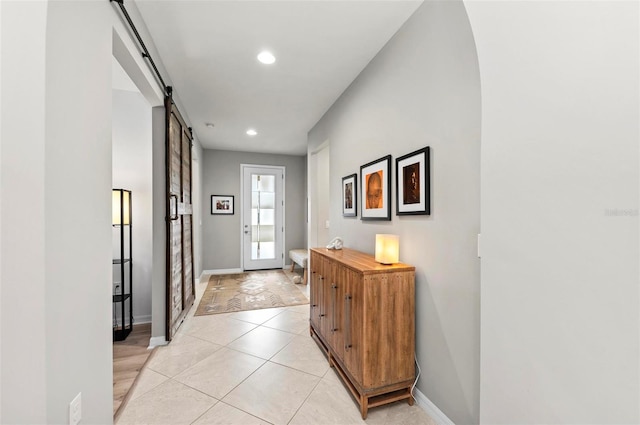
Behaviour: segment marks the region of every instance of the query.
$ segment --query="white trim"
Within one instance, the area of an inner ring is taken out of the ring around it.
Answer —
[[[331,140],[327,139],[310,152],[311,155],[315,155],[319,153],[322,150],[330,145],[330,141]]]
[[[414,397],[416,404],[422,408],[434,421],[436,423],[440,425],[456,425],[430,400],[416,387],[413,392]]]
[[[243,268],[237,268],[233,269],[219,269],[207,270],[203,270],[201,277],[202,279],[202,275],[208,274],[209,275],[228,274],[237,273],[241,273],[243,272]]]
[[[166,340],[165,336],[160,336],[158,337],[154,337],[150,338],[148,349],[152,349],[159,346],[163,346],[168,345],[168,341]]]

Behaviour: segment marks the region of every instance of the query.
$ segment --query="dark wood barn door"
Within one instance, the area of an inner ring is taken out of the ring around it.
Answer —
[[[192,134],[169,96],[164,103],[167,111],[166,151],[167,185],[167,327],[166,336],[168,340],[172,339],[194,301],[195,295],[193,268],[192,228],[191,161]]]

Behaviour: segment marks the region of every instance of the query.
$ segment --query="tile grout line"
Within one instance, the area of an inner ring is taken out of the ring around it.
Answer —
[[[264,422],[271,424],[269,420],[257,416],[222,400],[226,397],[268,363],[280,366],[296,372],[304,374],[317,379],[316,383],[300,405],[296,410],[292,417],[288,422],[292,420],[322,380],[322,377],[285,365],[276,362],[271,360],[293,342],[297,336],[302,336],[302,333],[295,333],[280,329],[267,326],[264,324],[286,312],[304,315],[288,307],[298,307],[296,306],[285,306],[276,314],[258,324],[237,318],[233,317],[234,313],[230,313],[226,318],[243,323],[248,323],[255,326],[251,329],[243,333],[236,338],[226,344],[218,344],[203,338],[185,332],[184,335],[219,347],[216,351],[172,377],[149,367],[148,369],[168,379],[163,384],[171,381],[196,391],[216,401],[212,406],[192,421],[191,425],[197,421],[214,407],[221,403],[243,412]],[[235,386],[230,390],[220,399],[215,397],[189,385],[176,380],[176,377],[197,365],[222,349],[223,347],[236,352],[248,355],[264,362]],[[231,344],[251,332],[262,326],[267,329],[283,332],[293,337],[286,344],[267,359],[264,359],[253,354],[241,351],[229,346]],[[187,318],[190,320],[197,316],[193,315]],[[153,388],[158,388],[161,384]]]
[[[269,361],[267,359],[266,361],[252,372],[245,378],[234,387],[225,394],[220,401],[234,408],[244,412],[251,415],[252,416],[257,417],[261,420],[271,423],[271,422],[265,419],[252,414],[251,413],[246,411],[241,408],[224,401],[224,399],[243,383],[259,370]]]
[[[231,393],[265,365],[269,360],[265,360],[259,357],[251,355],[247,353],[244,353],[229,346],[233,341],[228,344],[223,346],[233,351],[252,356],[265,361],[261,365],[248,375],[235,386],[226,393],[219,402],[224,402],[224,400]],[[225,402],[228,405],[232,407],[250,415],[256,417],[258,417],[238,407],[231,404]],[[264,418],[259,417],[257,418],[268,423],[272,423]],[[258,325],[255,329],[262,325]]]
[[[198,392],[203,395],[216,401],[215,402],[215,403],[192,421],[192,422],[189,423],[192,424],[205,414],[219,403],[222,401],[196,388],[194,388],[188,385],[178,381],[172,378],[168,378],[175,383],[183,386],[187,388],[195,391]]]
[[[271,361],[271,357],[272,358],[289,345],[293,341],[289,341],[285,346],[272,356],[268,359],[263,359],[259,357],[237,350],[228,346],[224,346],[229,349],[243,354],[252,356],[264,361],[264,363],[257,368],[244,379],[240,382],[234,387],[225,394],[220,401],[230,406],[256,417],[256,416],[238,407],[228,403],[223,400],[236,389],[267,364],[270,363],[301,373],[305,374],[318,379],[318,381],[311,391],[307,396],[303,402],[296,410],[296,413],[291,417],[295,416],[300,408],[306,401],[309,396],[317,386],[322,379],[312,374],[302,371],[300,371],[294,368]],[[270,423],[266,418],[258,417],[261,420]]]
[[[259,325],[251,324],[255,327],[250,330],[242,334],[228,343],[229,344],[218,344],[200,337],[193,335],[187,334],[187,336],[189,336],[193,338],[196,338],[203,341],[209,342],[209,343],[221,346],[226,346],[231,343],[244,336],[250,332],[254,330],[261,325]],[[245,323],[249,323],[247,322],[242,322]]]
[[[274,357],[276,356],[291,344],[296,339],[294,338],[295,339],[291,341],[275,354],[269,359],[267,361],[281,366],[286,367],[292,370],[307,374],[316,377],[318,377],[318,376],[308,372],[283,364],[273,360]],[[319,377],[321,379],[326,375],[326,371],[325,371],[324,375]],[[320,348],[318,346],[317,349],[321,352]],[[303,335],[298,334],[295,336],[301,336]],[[331,369],[331,367],[328,368]]]
[[[222,402],[220,400],[216,400],[216,403],[196,418],[191,422],[190,421],[190,425],[192,425],[196,422],[212,409],[218,404]]]
[[[318,381],[307,395],[302,403],[300,404],[291,418],[287,423],[288,424],[293,419],[300,409],[308,399],[311,394],[319,384],[322,380],[322,378],[315,375],[300,371],[296,369],[290,367],[266,360],[262,365],[255,370],[242,381],[226,394],[220,401],[228,405],[260,419],[271,424],[272,422],[264,418],[255,415],[229,403],[224,401],[227,396],[253,375],[269,363],[279,366],[284,367],[291,370],[308,375],[311,377],[318,379]]]
[[[317,382],[311,390],[307,395],[304,400],[298,407],[295,412],[287,422],[287,424],[290,424],[299,412],[300,410],[305,404],[322,381],[322,378],[319,378]]]

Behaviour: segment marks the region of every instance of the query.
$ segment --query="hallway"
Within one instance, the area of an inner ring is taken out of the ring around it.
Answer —
[[[143,370],[127,405],[115,423],[120,425],[145,423],[190,424],[357,424],[365,423],[360,417],[359,408],[334,371],[329,368],[327,360],[309,334],[308,305],[193,317],[194,312],[205,288],[209,277],[205,275],[196,288],[196,302],[172,343],[168,346],[158,348]],[[402,402],[370,410],[366,424],[434,424],[422,408]]]

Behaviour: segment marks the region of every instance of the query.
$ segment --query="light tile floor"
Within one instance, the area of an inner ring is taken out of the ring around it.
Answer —
[[[208,275],[197,286],[196,302],[170,345],[158,348],[141,373],[128,403],[117,419],[117,424],[225,424],[229,425],[272,424],[320,425],[329,424],[364,424],[387,425],[436,424],[421,407],[401,402],[369,410],[366,422],[361,419],[358,406],[310,335],[308,325],[309,305],[194,317],[195,308],[206,286]],[[308,286],[302,285],[302,289],[308,294]]]

